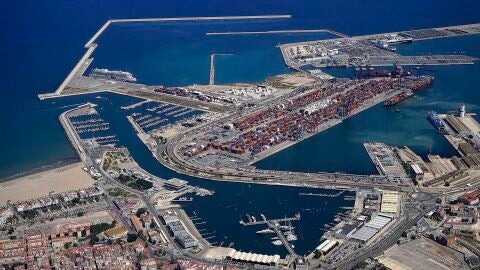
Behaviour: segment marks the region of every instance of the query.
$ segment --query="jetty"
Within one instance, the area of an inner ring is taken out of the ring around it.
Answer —
[[[340,196],[344,191],[342,190],[337,193],[333,194],[319,193],[299,193],[299,195],[304,196],[311,196],[324,197],[328,197],[332,198]]]
[[[194,21],[223,20],[247,20],[270,19],[287,19],[291,18],[291,15],[260,15],[256,16],[228,16],[206,17],[187,17],[165,18],[139,18],[111,19],[104,23],[87,42],[84,46],[87,50],[80,59],[64,80],[56,90],[55,92],[40,94],[37,97],[41,100],[52,98],[60,97],[64,89],[69,86],[70,82],[77,78],[81,77],[92,62],[93,58],[89,58],[97,47],[96,41],[111,25],[121,23],[169,22]]]

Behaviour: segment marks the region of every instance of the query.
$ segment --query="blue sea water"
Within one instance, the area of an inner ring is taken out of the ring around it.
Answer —
[[[113,131],[142,167],[155,174],[165,178],[181,176],[159,165],[138,139],[125,117],[118,117],[119,107],[134,102],[129,98],[114,95],[102,94],[106,99],[95,99],[95,95],[68,98],[39,102],[36,97],[37,93],[50,92],[58,86],[84,52],[83,45],[107,19],[114,18],[282,14],[292,14],[292,19],[278,21],[203,23],[178,23],[166,25],[123,25],[110,28],[100,40],[93,65],[133,71],[143,84],[181,85],[208,82],[209,58],[210,53],[232,53],[232,56],[220,56],[216,58],[216,82],[229,83],[238,81],[259,82],[267,76],[287,71],[274,45],[299,39],[328,38],[322,34],[251,36],[204,36],[205,32],[330,28],[351,35],[480,22],[480,3],[476,0],[450,1],[446,0],[404,1],[303,1],[287,0],[243,1],[197,0],[175,1],[58,1],[48,0],[43,1],[11,1],[2,5],[0,21],[3,25],[0,46],[2,85],[2,98],[0,102],[0,140],[2,147],[0,158],[0,179],[62,160],[77,158],[58,121],[58,115],[73,104],[91,101],[100,104],[102,117],[111,123]],[[431,67],[436,78],[434,86],[417,94],[418,98],[409,100],[398,106],[400,113],[385,109],[380,105],[354,116],[338,126],[302,142],[258,163],[258,167],[300,171],[342,171],[356,173],[375,173],[374,169],[361,145],[364,141],[379,141],[396,145],[408,145],[423,156],[430,152],[450,156],[455,153],[445,140],[433,130],[425,118],[427,112],[433,109],[439,111],[454,110],[460,102],[466,102],[468,111],[480,113],[480,75],[479,63],[469,66]],[[285,253],[268,244],[268,240],[254,236],[254,229],[241,228],[237,219],[245,213],[275,217],[301,212],[303,217],[298,229],[304,238],[296,244],[298,251],[304,253],[314,248],[321,234],[321,224],[331,222],[339,207],[347,204],[341,197],[336,200],[301,197],[297,196],[303,189],[220,183],[182,177],[191,182],[216,191],[213,197],[196,198],[194,203],[185,206],[189,213],[195,212],[206,220],[209,231],[216,231],[217,241],[226,243],[235,242],[235,247],[248,251]],[[479,57],[480,36],[472,36],[423,42],[399,46],[399,52],[406,54],[463,52]]]

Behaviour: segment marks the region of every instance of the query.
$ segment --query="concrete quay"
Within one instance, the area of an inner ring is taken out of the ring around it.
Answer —
[[[205,34],[208,35],[213,35],[211,36],[220,35],[252,35],[273,34],[280,34],[301,33],[322,33],[320,32],[328,33],[332,34],[338,37],[346,38],[350,37],[348,35],[340,33],[339,32],[328,29],[301,29],[297,30],[282,30],[260,31],[247,31],[225,32],[209,32]]]
[[[256,16],[228,16],[206,17],[189,17],[167,18],[144,18],[122,19],[111,19],[104,23],[87,42],[84,46],[87,50],[71,71],[57,89],[54,93],[39,94],[38,97],[40,100],[59,97],[61,96],[63,91],[70,83],[75,78],[81,77],[92,61],[93,60],[88,58],[90,57],[97,46],[96,41],[101,35],[105,31],[107,30],[109,26],[115,23],[137,23],[160,22],[190,21],[226,20],[246,20],[269,19],[287,19],[291,18],[291,15],[260,15]]]

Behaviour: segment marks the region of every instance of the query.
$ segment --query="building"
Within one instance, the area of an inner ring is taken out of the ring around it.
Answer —
[[[326,239],[328,240],[323,241],[315,250],[316,253],[323,256],[327,254],[331,251],[337,246],[338,246],[339,242],[336,240]]]
[[[24,240],[0,240],[0,265],[4,265],[24,261],[25,257],[25,251],[26,249]]]
[[[186,186],[188,182],[180,179],[174,178],[171,179],[165,182],[163,186],[167,189],[172,190],[178,190],[182,189]]]
[[[133,215],[130,218],[131,222],[133,225],[135,230],[138,232],[144,229],[143,225],[141,221],[137,216]]]
[[[0,227],[3,227],[9,218],[13,216],[13,212],[8,208],[0,208]]]
[[[398,191],[389,191],[385,190],[382,192],[381,211],[381,212],[385,213],[396,214],[398,210],[398,207],[399,195]]]
[[[423,179],[424,175],[424,173],[423,171],[418,164],[410,164],[411,170],[415,179],[416,180],[418,181]]]
[[[264,255],[260,254],[243,252],[234,250],[233,248],[226,257],[231,260],[237,262],[242,262],[256,264],[266,265],[273,266],[277,265],[280,260],[280,256],[278,255]]]
[[[170,232],[181,247],[185,249],[195,247],[199,245],[199,242],[190,234],[185,226],[178,216],[174,212],[169,211],[161,213],[161,217],[167,226]]]
[[[466,205],[475,205],[479,203],[480,189],[476,189],[476,190],[469,192],[461,196],[456,200],[459,200],[457,201]]]

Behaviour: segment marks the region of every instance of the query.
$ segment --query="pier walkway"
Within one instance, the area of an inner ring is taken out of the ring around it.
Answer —
[[[300,215],[298,214],[293,217],[286,218],[276,219],[269,220],[265,219],[258,221],[244,222],[242,219],[240,222],[243,226],[262,225],[262,224],[269,225],[269,223],[275,223],[279,224],[283,222],[297,221],[300,220]]]
[[[299,256],[297,254],[290,243],[286,238],[278,226],[280,224],[272,221],[267,221],[268,226],[275,232],[277,236],[289,253],[291,255],[295,257]]]
[[[325,33],[329,33],[338,37],[344,38],[348,38],[350,36],[328,29],[301,29],[299,30],[281,30],[259,31],[243,31],[221,32],[207,32],[206,35],[213,35],[211,36],[220,35],[250,35],[271,34],[282,34],[303,33],[319,33],[323,32]]]
[[[213,85],[215,84],[214,81],[215,73],[214,64],[214,60],[215,54],[211,54],[210,59],[210,72],[209,85]]]

